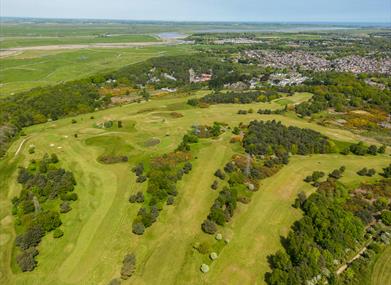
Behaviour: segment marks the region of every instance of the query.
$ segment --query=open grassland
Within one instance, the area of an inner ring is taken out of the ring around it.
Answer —
[[[371,279],[371,284],[374,285],[390,285],[391,283],[391,246],[387,246],[383,253],[380,256],[377,260],[374,266]]]
[[[140,42],[154,42],[159,40],[157,37],[149,35],[112,35],[108,36],[85,36],[63,37],[4,37],[0,38],[0,48],[5,49],[17,47],[39,46],[54,45],[78,44],[99,43],[117,43]]]
[[[123,66],[146,60],[148,58],[165,55],[173,55],[186,53],[190,51],[190,48],[186,46],[160,46],[156,47],[99,49],[97,48],[66,51],[27,51],[1,59],[0,86],[0,96],[8,95],[22,91],[28,90],[34,87],[49,85],[82,78],[101,72],[118,69]]]
[[[215,121],[226,122],[232,127],[256,119],[277,119],[288,125],[311,128],[335,139],[354,142],[363,138],[348,131],[326,128],[293,116],[248,114],[237,115],[238,109],[281,109],[282,102],[215,105],[205,109],[194,108],[186,104],[188,98],[180,95],[160,97],[145,103],[126,105],[97,112],[73,117],[78,123],[72,124],[69,118],[30,127],[25,130],[26,136],[15,141],[5,159],[0,162],[0,244],[2,248],[0,262],[0,284],[107,284],[113,277],[118,277],[123,257],[127,252],[135,252],[137,259],[137,269],[135,274],[126,284],[264,284],[263,275],[269,270],[266,257],[280,248],[279,236],[286,234],[291,224],[300,217],[300,212],[290,206],[299,191],[311,192],[315,189],[303,182],[303,178],[318,169],[327,172],[343,165],[347,168],[341,181],[350,184],[379,177],[368,178],[356,176],[355,172],[364,166],[374,168],[378,171],[390,161],[387,155],[367,157],[333,155],[316,155],[305,157],[293,157],[290,163],[274,176],[262,181],[260,191],[254,194],[249,205],[240,205],[231,223],[218,230],[231,241],[221,249],[219,257],[212,265],[210,273],[202,274],[198,268],[207,258],[193,249],[194,243],[204,241],[214,245],[214,238],[202,233],[200,226],[218,193],[210,189],[216,168],[222,168],[232,155],[240,150],[239,145],[228,143],[232,135],[228,132],[213,140],[203,140],[192,146],[194,155],[193,170],[178,183],[178,195],[173,206],[166,206],[155,223],[142,237],[131,234],[131,223],[140,206],[128,203],[128,197],[138,191],[144,191],[147,184],[136,184],[131,168],[137,163],[175,149],[188,129],[195,124],[211,124]],[[20,186],[16,182],[17,165],[27,165],[30,159],[40,157],[46,152],[57,154],[63,167],[74,172],[78,184],[76,190],[80,198],[72,206],[74,210],[62,216],[64,237],[54,240],[51,234],[45,236],[39,247],[38,266],[32,273],[21,273],[11,262],[13,243],[15,237],[10,199],[20,191]],[[100,154],[129,155],[129,163],[102,165],[96,160]],[[123,128],[100,129],[94,126],[108,120],[122,120]],[[304,100],[310,95],[299,93],[287,99],[289,103]],[[152,138],[158,138],[160,143],[152,146],[145,143]],[[28,154],[29,145],[35,145],[36,154]],[[184,117],[170,116],[173,111],[181,113]],[[196,96],[200,96],[209,91],[201,91]]]

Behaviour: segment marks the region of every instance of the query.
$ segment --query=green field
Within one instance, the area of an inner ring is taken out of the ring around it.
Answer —
[[[101,72],[112,70],[157,56],[181,54],[191,51],[188,46],[160,46],[158,47],[122,48],[111,48],[104,49],[100,48],[72,50],[56,50],[46,51],[42,50],[34,51],[25,51],[15,55],[7,57],[1,59],[0,86],[0,96],[8,95],[22,91],[28,90],[34,87],[49,85],[71,80],[83,78]]]
[[[127,284],[264,284],[263,275],[269,270],[266,257],[280,248],[280,236],[287,233],[292,223],[300,217],[300,212],[290,206],[299,191],[312,192],[315,188],[303,182],[303,178],[316,170],[329,171],[343,165],[347,168],[341,181],[347,184],[356,184],[362,181],[380,178],[359,177],[354,173],[364,165],[379,170],[390,162],[387,155],[370,156],[315,155],[304,157],[293,157],[290,163],[274,176],[262,181],[260,191],[254,194],[249,205],[240,205],[231,223],[218,230],[231,242],[222,248],[219,257],[212,265],[209,273],[203,274],[198,270],[205,258],[193,249],[194,243],[202,241],[215,242],[213,237],[202,233],[200,226],[218,193],[209,189],[214,179],[213,173],[218,168],[222,168],[235,152],[241,151],[236,144],[228,143],[232,135],[228,132],[215,140],[202,140],[193,147],[195,158],[192,171],[177,184],[179,194],[173,206],[166,206],[155,223],[142,237],[131,234],[131,224],[140,206],[128,203],[128,196],[146,188],[146,184],[137,184],[131,168],[140,161],[174,150],[192,124],[211,124],[215,121],[228,122],[231,127],[257,119],[277,119],[288,125],[311,128],[335,139],[351,142],[364,139],[348,131],[323,127],[293,116],[248,114],[237,115],[238,109],[281,109],[281,102],[262,103],[214,105],[206,109],[193,108],[186,104],[188,97],[174,96],[154,99],[149,102],[112,108],[94,113],[94,119],[90,119],[91,114],[77,116],[75,125],[69,118],[30,127],[25,130],[26,135],[13,143],[5,159],[0,162],[0,228],[0,244],[2,248],[0,262],[0,284],[106,284],[113,278],[118,277],[123,257],[127,252],[135,252],[137,259],[137,271]],[[53,239],[51,234],[45,236],[39,247],[38,266],[33,272],[21,273],[15,264],[11,264],[13,243],[15,236],[10,199],[19,193],[21,187],[16,182],[17,165],[27,165],[30,159],[40,157],[46,152],[55,153],[59,156],[62,166],[74,172],[78,185],[76,189],[80,199],[72,205],[73,210],[62,216],[64,236],[60,239]],[[128,153],[129,163],[106,165],[100,164],[96,159],[102,154],[117,154]],[[108,120],[122,120],[124,128],[100,129],[93,126]],[[310,98],[308,94],[299,93],[289,98],[290,103]],[[160,143],[150,147],[145,143],[152,138],[160,138]],[[174,110],[184,116],[176,119],[168,115]],[[35,145],[36,154],[28,154],[29,145]],[[199,91],[198,97],[210,91]]]
[[[140,42],[155,42],[159,40],[157,37],[148,35],[113,35],[111,36],[88,36],[66,37],[8,37],[0,38],[0,48],[4,49],[8,48],[21,47],[38,46],[55,45],[78,44],[103,43],[117,43]]]
[[[377,260],[374,266],[371,279],[371,285],[390,285],[391,283],[391,246],[387,246],[384,251]]]

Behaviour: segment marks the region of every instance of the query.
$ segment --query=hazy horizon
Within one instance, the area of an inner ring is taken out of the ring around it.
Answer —
[[[212,1],[208,0],[168,0],[164,1],[152,0],[146,0],[142,2],[130,0],[114,0],[109,3],[103,0],[85,0],[81,3],[77,0],[62,1],[58,0],[37,0],[33,2],[28,0],[1,0],[0,5],[0,17],[7,17],[54,19],[109,20],[150,21],[205,22],[219,22],[288,23],[391,23],[391,1],[387,0],[333,0],[323,1],[299,0],[295,1],[283,0],[266,1],[258,0],[233,0],[229,1],[217,0]]]

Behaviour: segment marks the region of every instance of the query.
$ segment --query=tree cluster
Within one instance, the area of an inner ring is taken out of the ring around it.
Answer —
[[[43,236],[54,230],[59,230],[58,228],[62,223],[60,217],[60,213],[65,213],[71,210],[69,202],[77,199],[77,195],[74,191],[76,182],[72,173],[56,166],[59,161],[57,156],[53,153],[50,157],[46,154],[40,161],[32,160],[28,168],[20,167],[17,180],[23,186],[19,196],[12,199],[13,208],[12,212],[15,216],[15,220],[18,234],[15,241],[16,246],[20,248],[21,254],[17,256],[17,261],[22,271],[31,271],[36,265],[34,258],[39,252],[36,248],[39,244]],[[52,200],[55,204],[59,203],[59,210],[54,209]],[[58,231],[54,234],[57,238],[61,236]]]

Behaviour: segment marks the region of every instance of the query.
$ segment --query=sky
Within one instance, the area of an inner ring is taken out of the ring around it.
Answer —
[[[267,22],[378,22],[386,22],[391,23],[391,0],[0,0],[0,16],[7,17],[69,18],[114,19],[146,20],[201,21],[244,21]]]

